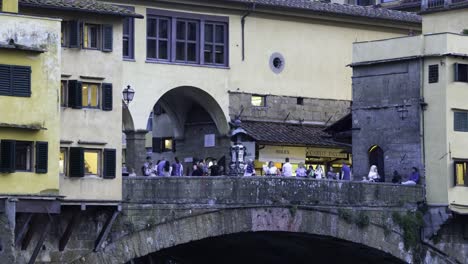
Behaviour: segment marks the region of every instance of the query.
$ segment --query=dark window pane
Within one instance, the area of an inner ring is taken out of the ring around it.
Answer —
[[[147,40],[147,58],[156,58],[156,40]]]
[[[168,41],[166,41],[162,40],[164,41],[159,41],[159,59],[168,59]]]
[[[185,60],[185,43],[183,42],[177,42],[176,47],[176,60]]]
[[[147,36],[150,37],[156,37],[156,20],[154,19],[148,19],[147,24]]]
[[[194,43],[188,43],[187,46],[187,60],[192,62],[196,62],[196,44]]]
[[[97,35],[98,37],[97,30],[97,26],[96,28],[95,26],[90,28],[90,47],[97,48]]]
[[[209,24],[205,24],[205,42],[213,42],[213,25]]]
[[[216,30],[215,35],[216,43],[224,43],[224,26],[220,25],[216,25]]]
[[[197,24],[193,22],[189,22],[191,23],[188,23],[188,40],[195,41],[197,40]]]
[[[204,57],[205,63],[213,63],[213,46],[209,45],[205,45],[204,52]]]
[[[129,30],[130,18],[125,18],[123,24],[123,33],[124,35],[128,35],[129,34]]]
[[[123,40],[123,56],[129,56],[129,41],[127,37],[124,37]]]
[[[215,63],[218,64],[223,64],[224,62],[224,47],[222,46],[216,46],[215,59]]]
[[[168,38],[168,34],[169,28],[168,30],[169,25],[169,21],[164,19],[160,19],[162,20],[159,20],[159,38]]]
[[[18,142],[17,140],[16,144],[16,148],[15,161],[16,162],[15,167],[16,170],[24,170],[28,171],[31,170],[31,155],[32,147],[31,143],[27,142]]]
[[[177,39],[181,40],[185,40],[185,27],[186,23],[183,21],[178,21],[177,24],[176,35]]]

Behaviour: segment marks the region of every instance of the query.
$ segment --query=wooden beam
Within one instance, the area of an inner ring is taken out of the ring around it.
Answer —
[[[114,211],[110,217],[108,218],[99,235],[96,241],[94,251],[95,252],[99,251],[100,248],[102,244],[106,239],[108,235],[115,220],[120,212],[118,211]]]
[[[60,214],[60,202],[56,200],[52,200],[48,201],[44,200],[22,200],[20,199],[17,203],[17,207],[16,212],[36,213]]]
[[[26,217],[26,219],[24,223],[20,226],[17,229],[15,241],[15,246],[21,246],[21,243],[27,232],[30,226],[30,224],[33,218],[33,214],[29,213],[28,213]]]
[[[34,214],[33,219],[31,219],[29,228],[27,228],[27,231],[20,243],[21,243],[21,250],[27,250],[27,249],[32,238],[34,234],[38,228],[38,223],[37,223],[40,219],[41,218],[37,215],[35,215]]]
[[[81,216],[81,215],[80,211],[75,211],[72,216],[72,217],[69,222],[64,233],[61,237],[59,243],[59,251],[63,251],[65,248],[74,230],[76,225],[79,224]]]
[[[29,264],[34,264],[37,257],[44,243],[45,239],[46,236],[49,230],[51,223],[51,217],[49,217],[46,224],[43,228],[38,241],[31,257],[28,263]]]

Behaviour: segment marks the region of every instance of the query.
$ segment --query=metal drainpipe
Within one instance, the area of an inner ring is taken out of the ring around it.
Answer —
[[[250,11],[249,9],[241,18],[241,31],[242,35],[241,37],[242,45],[242,61],[246,60],[245,59],[245,21],[246,17],[250,15],[255,9],[255,3],[253,3]]]

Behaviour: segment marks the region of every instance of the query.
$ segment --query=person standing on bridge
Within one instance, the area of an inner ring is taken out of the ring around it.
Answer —
[[[401,183],[403,185],[416,185],[419,181],[420,176],[417,168],[415,167],[413,167],[412,170],[412,172],[409,178],[409,180]]]
[[[289,157],[285,158],[285,162],[282,167],[282,175],[286,177],[290,177],[293,176],[292,166],[289,161]]]
[[[278,174],[278,170],[272,161],[269,161],[267,166],[264,166],[263,169],[265,173],[266,176],[277,176]]]
[[[183,176],[183,166],[180,162],[177,156],[173,159],[176,161],[172,164],[172,171],[171,176]]]
[[[346,180],[349,181],[350,179],[351,174],[351,170],[349,166],[344,162],[342,164],[342,171],[341,169],[342,175],[342,180]]]
[[[162,161],[161,159],[157,165],[157,176],[164,176],[163,174],[163,170],[166,163],[166,161],[165,157],[162,157]]]
[[[307,171],[305,167],[303,162],[300,162],[297,169],[296,170],[296,176],[299,177],[306,177],[307,175]]]

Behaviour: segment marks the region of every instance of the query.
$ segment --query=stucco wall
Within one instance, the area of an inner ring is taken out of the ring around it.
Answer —
[[[135,20],[135,61],[124,61],[124,83],[132,85],[137,91],[134,101],[129,107],[137,130],[146,127],[146,119],[156,101],[168,90],[182,86],[193,86],[202,89],[216,99],[228,120],[229,114],[229,98],[228,91],[234,91],[331,99],[351,100],[351,69],[345,66],[351,62],[352,42],[400,36],[407,34],[407,30],[357,25],[345,23],[265,15],[254,13],[247,17],[245,29],[245,61],[242,61],[241,50],[241,12],[228,11],[224,9],[185,8],[181,5],[177,10],[166,5],[147,2],[147,6],[137,5],[136,13],[146,14],[146,7],[171,9],[183,12],[195,12],[229,17],[229,69],[177,65],[151,63],[146,63],[146,19]],[[281,53],[285,60],[285,69],[279,74],[273,73],[269,66],[270,55],[275,52]]]
[[[466,15],[466,9],[456,9],[448,11],[423,14],[423,24],[422,22],[423,30],[423,34],[430,33],[450,32],[457,33],[462,33],[463,30],[467,28],[468,19]]]
[[[8,42],[11,38],[17,44],[46,49],[46,52],[40,54],[23,51],[6,49],[0,49],[0,64],[31,66],[31,97],[0,96],[0,123],[20,125],[37,125],[45,128],[45,130],[34,131],[9,128],[0,128],[0,139],[6,139],[30,141],[48,141],[48,172],[44,174],[36,174],[34,168],[35,161],[33,157],[32,172],[17,172],[10,174],[1,174],[0,179],[0,193],[39,193],[44,192],[57,194],[59,186],[57,157],[59,149],[59,116],[60,59],[61,55],[60,44],[60,20],[0,13],[0,42]],[[34,156],[34,146],[32,150]]]

